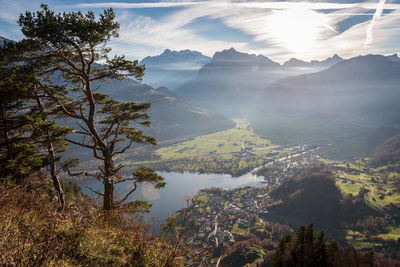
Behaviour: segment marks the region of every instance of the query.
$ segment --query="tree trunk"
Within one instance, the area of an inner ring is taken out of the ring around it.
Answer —
[[[59,210],[60,211],[64,210],[65,206],[65,195],[62,189],[57,172],[56,168],[54,151],[52,148],[52,143],[50,143],[49,148],[49,152],[51,160],[50,167],[50,171],[52,180],[55,188],[57,192],[59,204],[60,205]]]
[[[104,158],[104,187],[103,206],[103,210],[111,210],[113,207],[114,201],[113,197],[114,191],[114,184],[113,177],[114,173],[113,172],[114,168],[114,164],[112,158],[109,153],[105,152],[103,152]]]
[[[2,132],[4,140],[4,146],[6,150],[6,158],[9,158],[10,150],[9,140],[7,128],[7,124],[6,120],[5,113],[4,105],[2,104],[1,103],[0,107],[2,119]]]
[[[49,130],[47,130],[46,133],[45,146],[47,147],[49,158],[50,156],[50,173],[53,183],[53,184],[58,196],[58,200],[60,207],[59,206],[59,211],[60,211],[64,210],[65,206],[65,195],[62,189],[57,173],[56,158],[54,146],[53,142],[51,138],[51,134]],[[48,121],[44,109],[42,102],[38,96],[36,94],[36,98],[37,104],[42,114],[42,119],[47,122]]]
[[[104,187],[103,210],[111,210],[113,207],[113,181],[110,179],[112,178],[105,178],[104,181]]]

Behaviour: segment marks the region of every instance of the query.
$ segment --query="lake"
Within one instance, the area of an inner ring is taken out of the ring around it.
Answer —
[[[135,193],[132,194],[129,200],[139,199],[142,200],[147,200],[152,204],[151,213],[144,217],[148,219],[153,218],[162,224],[172,214],[185,206],[184,196],[187,195],[195,196],[199,189],[213,187],[218,187],[226,189],[230,189],[248,186],[263,186],[264,179],[249,173],[236,178],[226,174],[210,174],[166,172],[156,172],[165,178],[166,184],[165,188],[157,190],[147,184],[143,186],[139,186]],[[82,185],[86,185],[101,192],[103,191],[103,186],[101,182],[97,180],[84,180],[76,182],[81,186],[84,193],[92,197],[98,196]],[[130,182],[127,182],[115,185],[115,196],[118,198],[125,195],[130,189]],[[155,227],[155,231],[158,231],[158,227]]]

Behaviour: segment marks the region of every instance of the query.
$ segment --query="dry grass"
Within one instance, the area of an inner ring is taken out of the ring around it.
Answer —
[[[57,212],[57,203],[43,188],[29,191],[21,186],[15,187],[0,186],[0,266],[152,266],[182,266],[184,259],[178,255],[183,255],[179,245],[175,250],[176,244],[149,233],[146,227],[136,222],[122,210],[113,211],[106,214],[94,208],[90,202],[82,198],[76,198],[69,204],[64,212]]]

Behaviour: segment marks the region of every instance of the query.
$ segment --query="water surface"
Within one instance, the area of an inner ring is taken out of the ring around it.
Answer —
[[[130,196],[129,200],[139,199],[142,200],[147,200],[152,204],[151,213],[145,216],[148,219],[153,218],[162,223],[165,222],[165,219],[178,210],[184,207],[185,203],[184,199],[185,195],[195,196],[199,189],[213,187],[218,187],[226,189],[230,189],[247,186],[262,186],[263,178],[249,173],[236,178],[226,174],[210,174],[166,172],[158,172],[158,174],[164,177],[166,182],[166,186],[160,190],[155,190],[147,185],[143,186],[139,185],[137,191]],[[87,185],[101,192],[103,191],[102,184],[99,180],[84,180],[78,182],[84,193],[92,197],[98,196],[82,185]],[[117,198],[120,198],[130,191],[131,181],[115,185],[115,194]]]

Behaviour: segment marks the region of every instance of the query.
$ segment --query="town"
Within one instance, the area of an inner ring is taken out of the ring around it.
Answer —
[[[319,147],[315,145],[311,146],[304,145],[304,146],[289,147],[283,148],[279,147],[274,154],[272,160],[271,155],[265,157],[266,163],[259,167],[253,170],[252,175],[263,176],[265,180],[257,187],[250,187],[250,186],[228,190],[224,190],[220,188],[211,188],[201,189],[195,197],[193,197],[191,205],[175,214],[176,219],[183,228],[184,234],[190,244],[197,248],[194,253],[198,253],[199,249],[211,249],[214,258],[218,258],[220,254],[223,255],[223,243],[231,245],[241,238],[241,234],[246,234],[253,230],[258,231],[263,231],[264,225],[264,221],[269,212],[269,208],[277,202],[269,196],[269,192],[274,188],[278,186],[286,179],[301,171],[306,165],[319,159],[317,152]],[[188,260],[196,256],[188,254]]]

